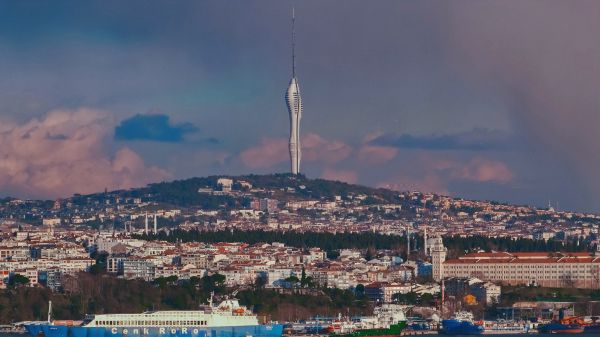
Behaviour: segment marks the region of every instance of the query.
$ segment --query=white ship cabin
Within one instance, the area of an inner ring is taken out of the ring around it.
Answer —
[[[110,314],[88,315],[83,324],[88,327],[201,327],[217,327],[240,326],[259,325],[257,317],[249,310],[245,307],[240,305],[237,300],[225,300],[217,306],[210,305],[194,311],[153,311],[136,314]]]
[[[392,324],[396,324],[400,321],[406,321],[406,317],[403,310],[407,310],[405,306],[396,304],[384,304],[374,308],[374,315],[382,326],[388,327]]]

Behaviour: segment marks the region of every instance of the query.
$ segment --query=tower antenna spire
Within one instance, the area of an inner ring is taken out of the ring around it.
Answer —
[[[292,10],[292,77],[295,78],[295,65],[296,67],[295,58],[295,8],[293,5]]]

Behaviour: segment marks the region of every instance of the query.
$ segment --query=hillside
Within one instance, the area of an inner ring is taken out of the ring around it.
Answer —
[[[379,203],[401,202],[398,196],[398,192],[386,189],[369,187],[322,179],[310,179],[302,175],[294,176],[290,174],[268,174],[270,175],[217,176],[199,177],[151,184],[145,187],[110,192],[111,195],[117,195],[123,197],[129,197],[150,198],[154,201],[183,207],[195,206],[207,209],[228,208],[233,208],[237,206],[246,206],[249,202],[248,196],[252,195],[273,197],[279,200],[310,199],[331,199],[337,196],[345,199],[351,196],[362,195],[369,196],[368,202]],[[217,181],[221,178],[230,178],[234,180],[233,191],[240,193],[222,194],[198,193],[201,188],[218,189]],[[74,202],[92,199],[100,199],[104,197],[104,192],[90,195],[77,195],[73,197]],[[252,191],[247,190],[239,184],[240,180],[252,184]]]

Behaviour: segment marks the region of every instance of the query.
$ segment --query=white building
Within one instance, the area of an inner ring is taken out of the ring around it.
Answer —
[[[550,287],[600,288],[600,251],[592,254],[585,252],[568,253],[528,252],[518,253],[498,252],[470,253],[461,257],[443,262],[441,269],[444,277],[476,277],[482,280],[512,285],[533,284]],[[434,262],[434,271],[436,270]]]

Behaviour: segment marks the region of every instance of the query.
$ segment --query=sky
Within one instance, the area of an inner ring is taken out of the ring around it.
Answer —
[[[57,198],[83,193],[142,186],[148,183],[205,175],[289,172],[289,118],[283,98],[291,75],[291,5],[296,11],[297,71],[304,108],[302,123],[302,170],[308,177],[333,179],[372,186],[440,193],[452,196],[541,206],[552,205],[561,209],[600,212],[600,131],[600,41],[600,2],[579,0],[429,1],[281,0],[135,1],[0,1],[0,195],[33,198]]]

